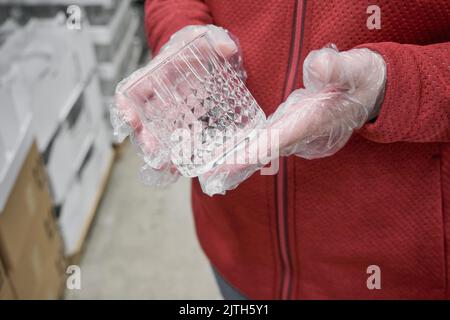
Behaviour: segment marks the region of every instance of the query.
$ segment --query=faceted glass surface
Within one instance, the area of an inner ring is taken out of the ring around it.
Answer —
[[[196,176],[205,172],[214,167],[221,158],[240,143],[252,130],[264,125],[265,115],[235,71],[222,55],[216,51],[207,36],[204,33],[153,68],[145,72],[131,85],[122,91],[131,99],[138,110],[142,121],[149,131],[159,140],[160,144],[170,150],[170,158],[184,176]],[[168,157],[162,152],[151,157]]]

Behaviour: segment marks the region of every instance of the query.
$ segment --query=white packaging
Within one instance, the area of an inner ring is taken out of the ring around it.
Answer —
[[[63,126],[60,132],[55,138],[51,146],[48,163],[46,165],[53,197],[55,203],[59,204],[64,200],[71,182],[75,176],[84,156],[88,151],[93,139],[93,133],[90,132],[91,128],[91,123],[87,121],[86,113],[84,111],[74,129],[69,128],[66,124]]]
[[[86,87],[83,94],[86,107],[91,115],[92,120],[94,127],[98,123],[103,120],[104,117],[103,100],[100,88],[100,83],[98,75],[96,73],[92,75],[89,83]]]
[[[4,70],[0,75],[0,212],[2,211],[23,162],[32,142],[32,135],[31,124],[32,114],[27,100],[26,89],[26,85],[20,73],[14,65],[7,65],[0,63],[0,70]],[[5,51],[0,51],[0,62],[8,62],[1,59],[4,57]]]
[[[80,167],[98,131],[98,127],[104,123],[103,116],[102,102],[97,74],[93,74],[89,83],[72,108],[65,122],[64,121],[49,147],[47,161],[46,165],[49,176],[51,189],[55,203],[60,204],[64,199],[69,187]]]
[[[48,68],[44,74],[38,79],[35,87],[32,92],[33,100],[34,125],[39,149],[43,151],[46,147],[57,127],[66,117],[86,83],[94,67],[95,61],[93,49],[89,39],[86,34],[79,32],[74,32],[53,24],[49,23],[35,23],[38,30],[35,40],[28,48],[29,52],[38,53],[42,54],[45,50],[45,54],[51,56],[51,61],[48,62]],[[30,23],[31,27],[34,23]]]
[[[87,33],[68,30],[65,25],[64,17],[58,16],[53,19],[42,19],[30,21],[25,27],[14,32],[6,41],[0,52],[0,59],[14,65],[24,82],[26,90],[23,90],[22,99],[26,99],[33,113],[33,126],[39,150],[44,151],[59,125],[65,118],[86,84],[95,67],[95,56],[93,46]]]
[[[113,154],[107,130],[105,126],[101,125],[97,134],[94,142],[89,151],[81,169],[76,178],[73,182],[65,202],[64,202],[59,220],[65,244],[65,251],[66,255],[71,255],[77,252],[80,248],[95,212],[96,207],[99,201],[111,163]]]

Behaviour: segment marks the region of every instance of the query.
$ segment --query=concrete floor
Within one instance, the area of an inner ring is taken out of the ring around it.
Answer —
[[[198,244],[195,234],[190,205],[190,183],[188,179],[180,179],[177,183],[166,189],[157,189],[144,186],[139,180],[137,172],[142,162],[129,145],[124,154],[116,163],[102,202],[91,230],[80,266],[81,270],[81,290],[67,290],[65,299],[221,299],[210,267]]]

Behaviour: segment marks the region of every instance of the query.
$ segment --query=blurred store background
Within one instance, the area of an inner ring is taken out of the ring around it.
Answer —
[[[143,23],[143,1],[115,0],[0,0],[0,299],[73,299],[134,298],[138,299],[179,298],[220,298],[211,271],[197,243],[190,210],[189,181],[182,179],[168,189],[160,190],[145,187],[138,179],[139,158],[127,143],[114,144],[108,111],[116,85],[122,79],[150,59],[146,44]],[[72,279],[67,289],[67,279],[79,272],[81,289],[77,289],[77,282]]]

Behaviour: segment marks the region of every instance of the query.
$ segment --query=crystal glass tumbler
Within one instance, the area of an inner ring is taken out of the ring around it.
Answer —
[[[186,44],[162,58],[155,64],[151,64],[138,71],[135,76],[131,76],[132,81],[127,82],[117,88],[117,93],[125,96],[137,111],[144,126],[157,139],[161,149],[159,156],[165,157],[165,150],[169,150],[169,156],[182,175],[190,177],[197,176],[219,165],[222,159],[244,141],[257,129],[265,126],[266,116],[231,65],[215,47],[207,32],[204,32]]]

